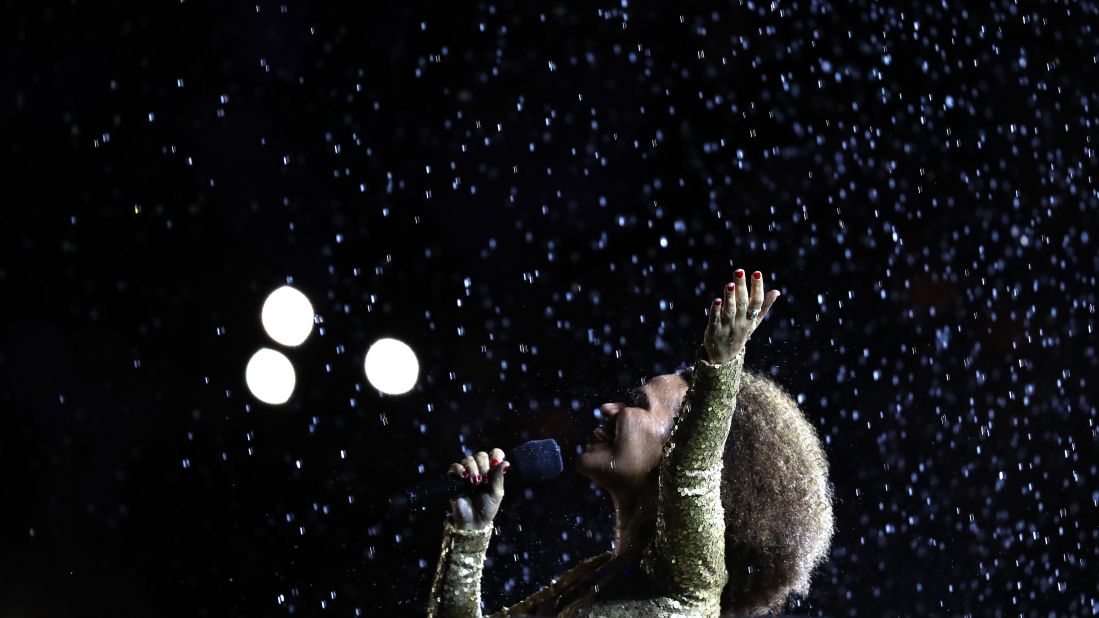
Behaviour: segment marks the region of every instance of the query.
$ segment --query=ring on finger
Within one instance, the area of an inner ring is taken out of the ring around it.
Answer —
[[[757,318],[760,313],[760,308],[753,307],[748,309],[746,316],[749,319],[753,319]]]

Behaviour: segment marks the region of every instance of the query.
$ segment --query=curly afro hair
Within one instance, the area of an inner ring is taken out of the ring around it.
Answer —
[[[728,579],[722,595],[722,615],[752,615],[781,611],[789,599],[808,594],[811,573],[828,553],[833,533],[832,488],[828,478],[828,464],[817,434],[791,396],[769,378],[745,369],[724,454],[721,495],[725,516],[725,557]],[[691,380],[691,371],[680,374]]]

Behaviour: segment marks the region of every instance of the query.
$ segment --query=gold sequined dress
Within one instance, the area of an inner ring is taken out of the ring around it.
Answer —
[[[724,447],[730,428],[740,384],[744,352],[724,364],[712,364],[704,360],[696,361],[693,382],[676,419],[660,465],[656,530],[636,564],[614,558],[610,551],[582,561],[535,594],[490,616],[632,617],[636,616],[713,617],[720,614],[720,597],[727,578],[724,559],[724,515],[719,494]],[[428,604],[429,618],[481,618],[480,584],[483,565],[493,526],[478,530],[460,530],[447,521],[444,527],[444,540]]]

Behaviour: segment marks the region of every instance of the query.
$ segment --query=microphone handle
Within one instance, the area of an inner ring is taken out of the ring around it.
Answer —
[[[562,472],[563,466],[559,445],[552,439],[542,439],[523,443],[513,449],[509,458],[512,465],[509,486],[541,482],[555,478]],[[419,508],[438,502],[444,502],[460,495],[471,487],[469,480],[447,475],[403,491],[388,498],[387,503],[389,514],[395,516],[410,508]]]
[[[414,488],[392,496],[388,500],[388,509],[394,514],[408,509],[445,501],[456,497],[471,486],[468,479],[447,476],[424,483]]]

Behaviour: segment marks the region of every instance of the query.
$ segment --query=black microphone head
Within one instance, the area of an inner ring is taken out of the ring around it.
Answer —
[[[524,483],[539,482],[553,479],[559,476],[564,468],[560,448],[554,439],[543,439],[526,442],[514,448],[508,458],[511,463],[513,477],[509,480],[514,480]]]

